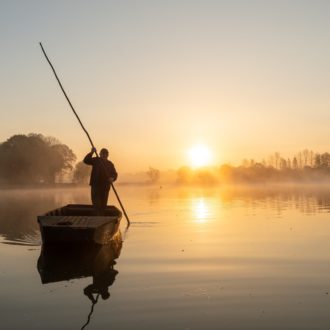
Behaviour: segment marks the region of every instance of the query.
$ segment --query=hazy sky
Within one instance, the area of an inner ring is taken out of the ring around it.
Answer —
[[[0,0],[0,68],[0,103],[1,107],[0,142],[14,134],[35,132],[54,136],[70,146],[80,158],[90,149],[89,144],[67,104],[40,50],[38,42],[42,41],[73,103],[98,147],[108,147],[119,170],[126,171],[143,170],[149,165],[165,169],[178,167],[186,162],[186,150],[198,142],[203,142],[214,150],[216,162],[239,163],[244,157],[259,159],[275,151],[288,155],[306,147],[319,151],[330,151],[330,5],[330,1],[278,1],[149,0],[85,1],[28,1]]]

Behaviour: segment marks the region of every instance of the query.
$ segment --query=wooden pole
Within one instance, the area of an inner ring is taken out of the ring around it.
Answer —
[[[95,147],[91,138],[88,132],[81,121],[71,102],[62,85],[53,66],[48,57],[43,47],[41,42],[40,41],[40,46],[45,57],[51,68],[60,87],[63,93],[79,123],[82,128],[86,134],[92,147],[95,149],[95,153],[97,157],[99,157]],[[124,207],[116,190],[113,183],[111,181],[111,186],[114,192],[123,212],[128,223],[128,225],[130,225],[130,221]],[[105,166],[102,161],[102,163],[105,169]]]

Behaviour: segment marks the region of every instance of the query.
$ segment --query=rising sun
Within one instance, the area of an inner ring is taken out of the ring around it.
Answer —
[[[211,162],[213,157],[212,158],[212,153],[210,149],[206,146],[202,144],[199,144],[192,147],[188,150],[188,154],[190,162],[190,165],[194,168],[210,165]]]

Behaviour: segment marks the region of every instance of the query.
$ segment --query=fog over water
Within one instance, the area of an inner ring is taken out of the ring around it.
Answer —
[[[255,186],[210,188],[174,187],[132,187],[119,185],[117,188],[133,224],[126,232],[124,217],[121,226],[121,236],[115,244],[99,250],[61,256],[56,252],[42,249],[36,216],[50,210],[71,203],[89,203],[89,188],[37,189],[16,189],[0,190],[0,231],[1,243],[0,253],[1,329],[80,329],[85,325],[86,329],[310,329],[328,329],[330,322],[329,310],[330,304],[330,188],[313,186]],[[110,293],[110,297],[99,295],[97,302],[93,305],[87,291],[103,277],[101,291]],[[113,193],[109,202],[116,204]]]

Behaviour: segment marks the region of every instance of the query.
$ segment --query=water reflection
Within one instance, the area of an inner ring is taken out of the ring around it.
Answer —
[[[270,189],[260,186],[254,187],[209,189],[164,187],[158,191],[156,202],[151,203],[148,194],[152,189],[126,187],[120,190],[133,224],[125,241],[125,254],[121,253],[119,264],[114,261],[120,255],[121,245],[86,251],[83,255],[62,248],[63,256],[42,246],[42,251],[21,246],[2,245],[0,251],[2,303],[0,307],[3,314],[1,329],[78,329],[82,327],[101,329],[218,329],[220,323],[223,329],[286,329],[289,323],[291,329],[328,329],[330,324],[329,307],[330,242],[329,237],[330,188],[276,187]],[[85,203],[89,201],[88,188],[81,196],[79,190],[68,189],[14,193],[0,192],[0,239],[31,242],[34,231],[38,231],[36,215],[68,203]],[[41,285],[35,266],[39,257],[38,268],[42,282],[54,284]],[[78,279],[72,282],[57,282]]]
[[[330,212],[330,187],[326,185],[314,185],[288,185],[260,186],[229,187],[220,190],[219,194],[222,203],[227,206],[233,206],[235,203],[240,202],[242,206],[252,209],[261,208],[273,210],[279,215],[283,212],[289,209],[295,209],[304,214],[314,214],[326,211],[326,212]]]
[[[193,217],[197,223],[202,223],[206,222],[209,219],[210,215],[210,211],[209,209],[210,205],[208,204],[207,203],[204,198],[197,198],[192,200],[192,207]]]
[[[0,190],[0,234],[4,239],[4,243],[19,245],[33,245],[31,246],[41,245],[41,241],[38,223],[36,220],[36,216],[52,209],[71,203],[80,203],[89,202],[89,197],[87,189],[6,189]]]
[[[330,212],[330,188],[326,186],[315,186],[311,185],[301,186],[261,186],[229,187],[223,187],[207,189],[187,187],[164,189],[155,188],[142,190],[137,188],[131,192],[133,200],[138,203],[145,199],[149,201],[152,212],[161,212],[168,214],[177,207],[172,202],[187,201],[193,221],[200,223],[205,223],[212,217],[217,216],[221,209],[229,209],[243,206],[247,214],[254,214],[261,209],[268,209],[279,217],[284,216],[284,211],[295,210],[307,215]],[[0,237],[3,243],[17,245],[41,245],[39,229],[36,219],[37,215],[69,203],[89,203],[89,189],[71,189],[25,189],[0,190]]]
[[[37,267],[42,283],[44,284],[81,278],[92,277],[92,282],[83,289],[83,294],[92,302],[91,310],[82,329],[86,327],[90,321],[94,308],[100,297],[105,300],[110,297],[109,287],[113,285],[118,272],[114,267],[122,249],[122,240],[121,233],[119,232],[109,244],[100,246],[94,245],[73,247],[63,246],[43,246],[37,263]]]

